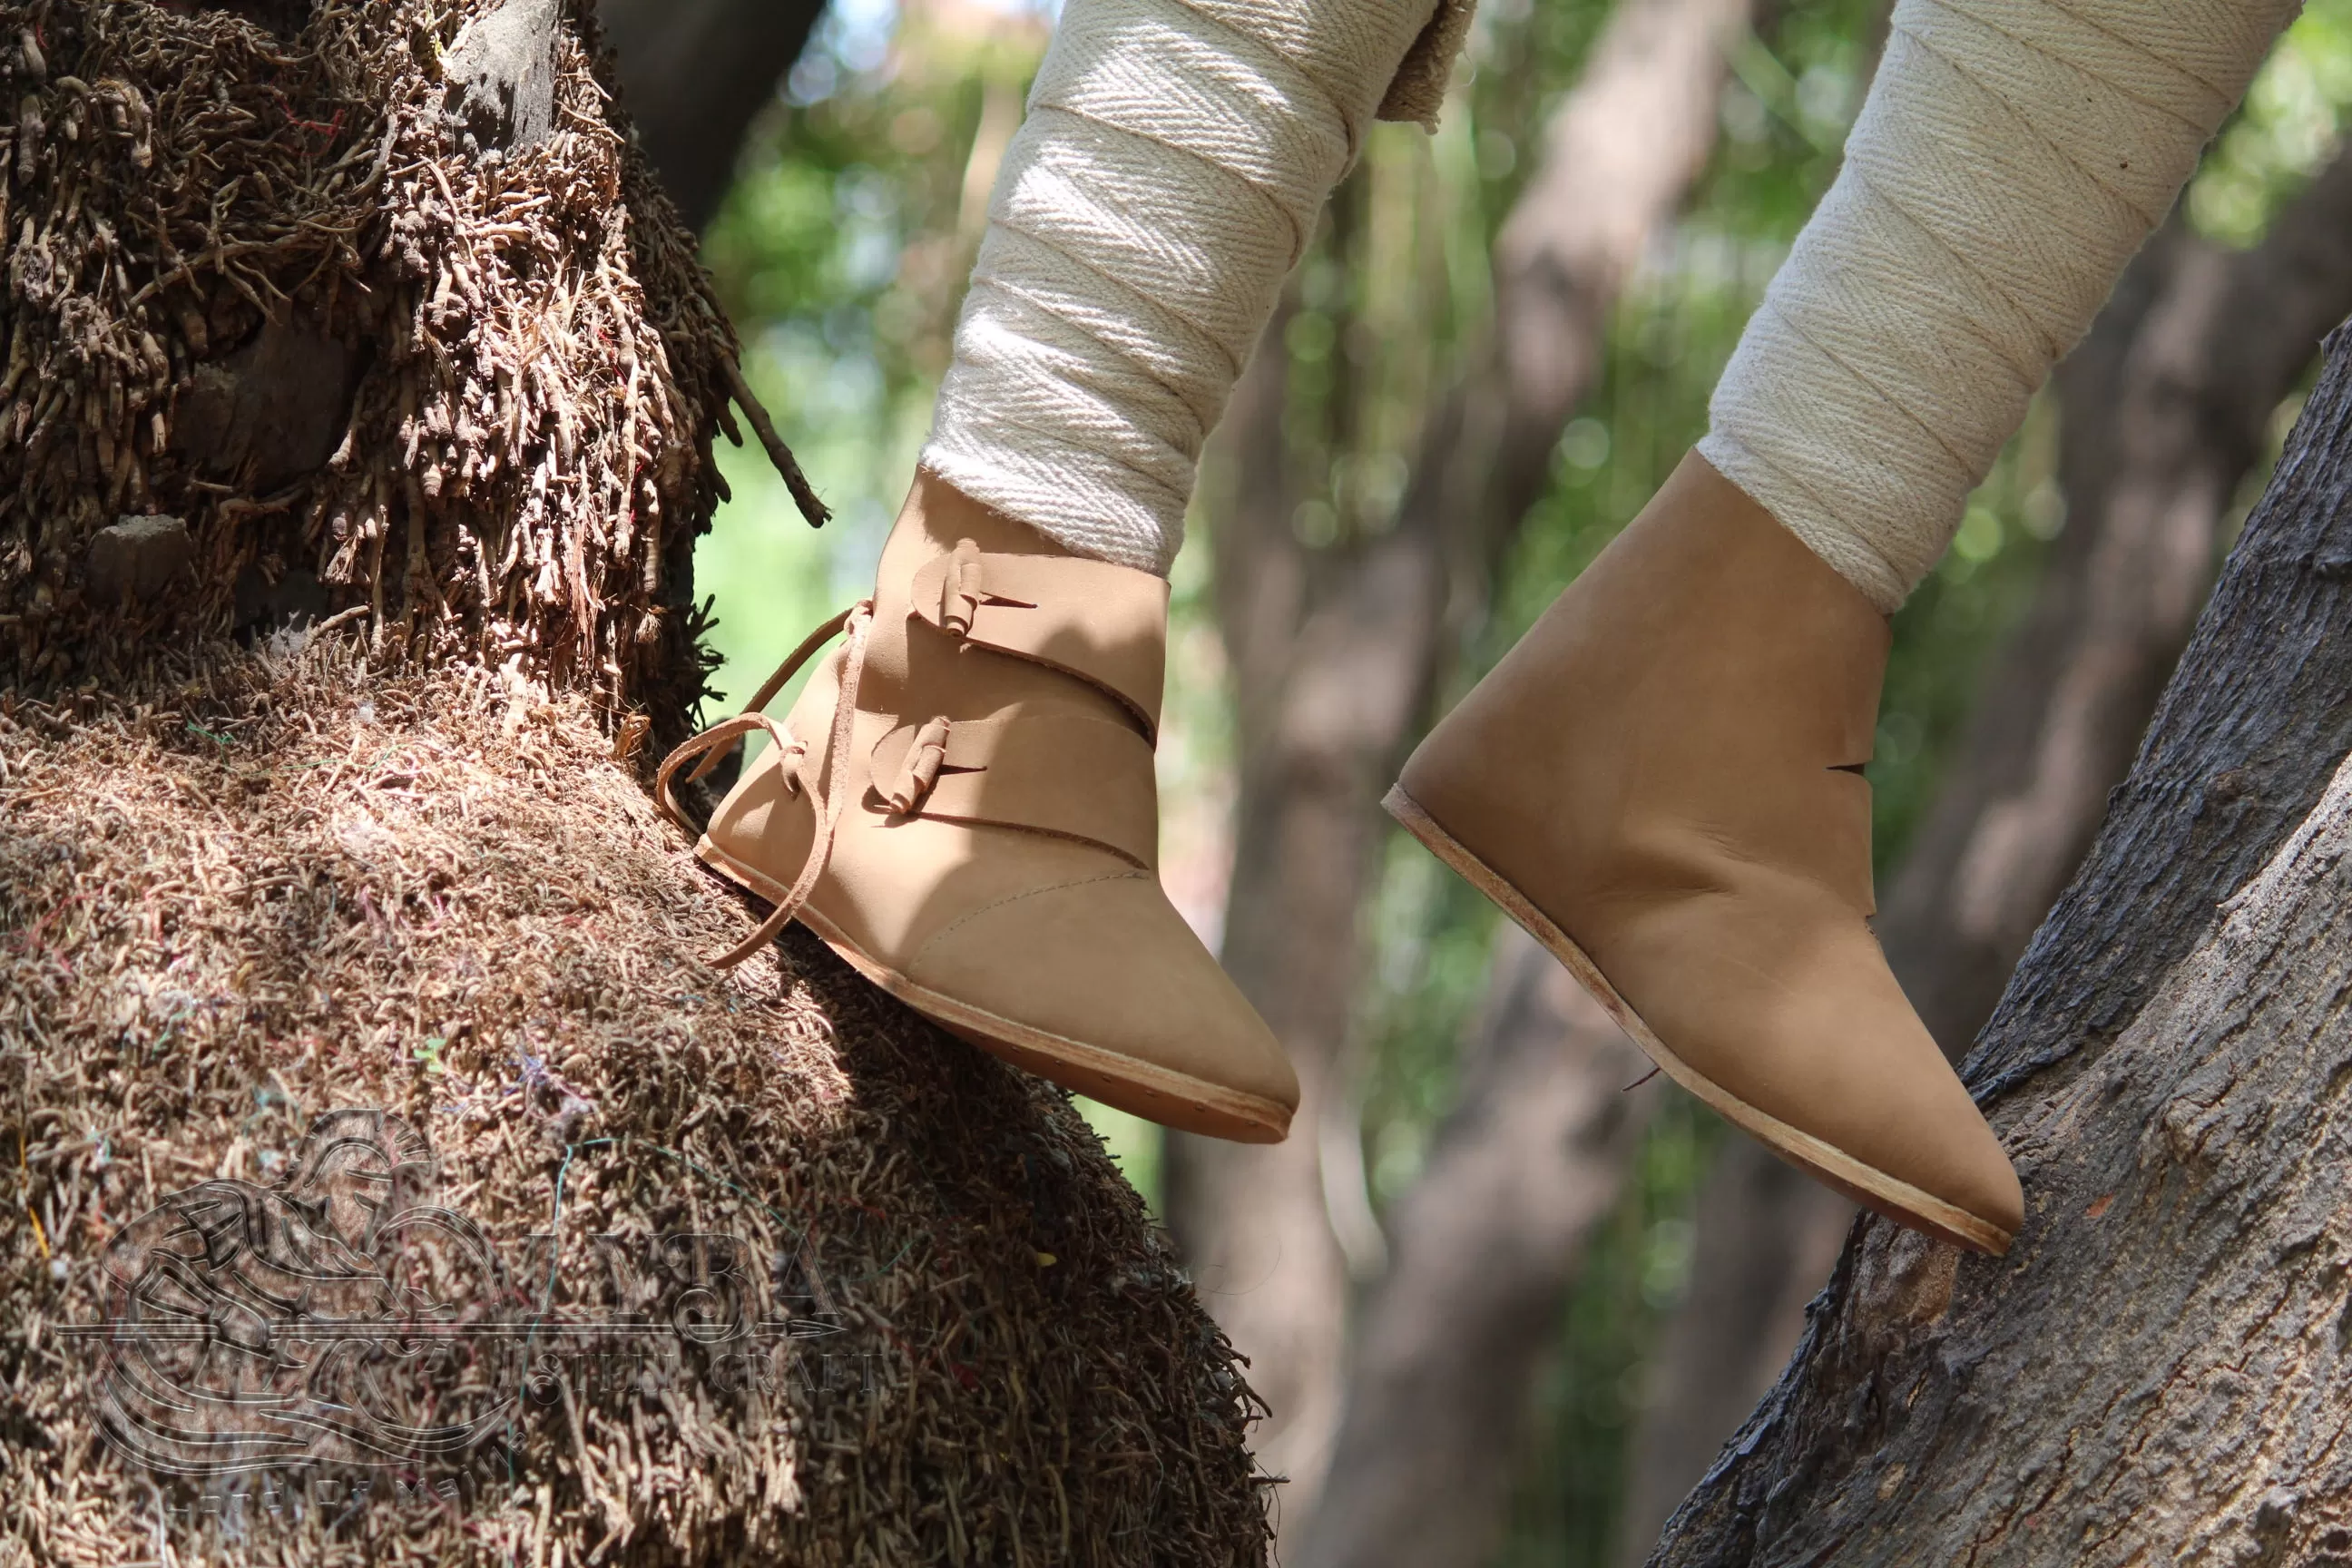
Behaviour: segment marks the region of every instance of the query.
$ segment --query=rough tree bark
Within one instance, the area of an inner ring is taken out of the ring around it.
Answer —
[[[707,668],[689,590],[692,547],[721,490],[709,451],[731,392],[763,434],[685,231],[628,141],[583,8],[545,0],[250,1],[227,7],[0,0],[0,83],[16,116],[0,172],[7,372],[0,394],[0,1124],[11,1145],[0,1233],[0,1562],[625,1563],[1264,1563],[1267,1528],[1244,1438],[1254,1402],[1143,1209],[1065,1097],[929,1027],[798,938],[728,975],[703,962],[747,929],[740,900],[697,872],[641,786],[648,758],[690,723]]]
[[[2007,1259],[1969,1258],[1873,1220],[1856,1228],[1786,1373],[1670,1523],[1653,1562],[1662,1564],[1982,1561],[2119,1564],[2167,1559],[2313,1563],[2352,1556],[2352,1479],[2341,1442],[2348,1239],[2339,1205],[2352,1043],[2343,1015],[2352,894],[2352,373],[2338,336],[2268,492],[2245,528],[2084,868],[2036,935],[1963,1071],[2018,1162],[2029,1196],[2026,1229]]]
[[[1990,663],[1947,779],[1889,886],[1878,927],[1898,976],[1956,1060],[1990,1014],[2037,920],[2082,859],[2203,600],[2231,500],[2262,452],[2271,412],[2311,364],[2320,335],[2352,309],[2352,155],[2341,155],[2281,214],[2259,247],[2233,254],[2168,224],[2135,263],[2088,337],[2060,368],[2061,475],[2069,514],[2026,616]],[[1692,1286],[1660,1340],[1655,1386],[1639,1437],[1622,1539],[1629,1563],[1645,1556],[1665,1520],[1778,1374],[1798,1338],[1803,1304],[1822,1285],[1853,1210],[1809,1184],[1789,1183],[1770,1157],[1744,1141],[1726,1147],[1701,1198]],[[1752,1245],[1763,1234],[1793,1238],[1782,1253]]]
[[[1316,1512],[1315,1493],[1338,1425],[1348,1273],[1324,1205],[1325,1145],[1355,1138],[1342,1068],[1358,949],[1357,920],[1383,821],[1374,805],[1527,510],[1541,494],[1556,440],[1596,375],[1608,313],[1651,237],[1677,207],[1713,145],[1725,35],[1747,17],[1746,0],[1629,0],[1612,17],[1580,81],[1547,127],[1543,158],[1496,242],[1495,325],[1483,351],[1430,415],[1394,528],[1324,551],[1303,546],[1291,529],[1297,494],[1283,445],[1280,322],[1248,374],[1225,426],[1237,434],[1234,500],[1211,510],[1220,616],[1234,672],[1242,758],[1236,856],[1223,953],[1230,970],[1283,1037],[1300,1070],[1305,1105],[1290,1143],[1257,1151],[1171,1139],[1168,1210],[1179,1241],[1221,1322],[1246,1354],[1273,1413],[1257,1448],[1263,1464],[1292,1479],[1282,1507],[1286,1533]]]

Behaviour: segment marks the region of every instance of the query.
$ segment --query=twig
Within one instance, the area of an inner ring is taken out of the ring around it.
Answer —
[[[284,237],[263,240],[241,240],[220,243],[168,272],[152,279],[128,300],[126,308],[136,307],[159,291],[184,279],[192,279],[198,270],[210,264],[226,273],[223,264],[230,258],[246,254],[282,248],[290,242]]]
[[[735,360],[730,357],[719,360],[733,400],[742,410],[791,493],[801,514],[814,527],[822,527],[833,515],[810,485],[790,448],[778,435],[766,410],[751,391]]]
[[[285,511],[302,497],[305,487],[304,482],[297,482],[272,495],[256,500],[239,496],[221,502],[216,508],[216,516],[224,520],[247,515],[265,515]]]
[[[311,629],[310,640],[315,642],[320,637],[364,616],[370,613],[370,606],[363,605],[354,605],[326,618]]]

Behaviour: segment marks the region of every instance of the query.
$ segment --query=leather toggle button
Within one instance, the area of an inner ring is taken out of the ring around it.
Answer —
[[[942,583],[941,627],[960,638],[969,637],[978,608],[985,600],[982,557],[975,542],[968,538],[959,541]]]
[[[928,721],[919,728],[902,763],[898,775],[883,798],[893,813],[905,816],[915,811],[935,784],[943,765],[950,722],[943,716]]]

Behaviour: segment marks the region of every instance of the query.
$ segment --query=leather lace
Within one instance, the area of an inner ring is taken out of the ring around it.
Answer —
[[[845,792],[835,786],[851,742],[858,691],[874,614],[874,602],[867,598],[831,618],[796,647],[761,687],[742,711],[681,743],[661,763],[656,781],[656,798],[663,810],[682,827],[689,826],[671,791],[677,768],[699,757],[688,781],[698,782],[717,765],[729,744],[756,730],[767,733],[782,750],[782,769],[789,793],[808,789],[817,807],[816,832],[802,868],[788,892],[751,936],[712,962],[718,968],[730,968],[765,948],[807,903],[829,860]],[[808,745],[762,710],[807,661],[845,629],[850,639],[821,775],[812,780],[805,773]]]

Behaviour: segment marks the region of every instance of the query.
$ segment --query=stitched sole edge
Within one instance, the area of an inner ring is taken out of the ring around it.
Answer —
[[[1288,1136],[1291,1108],[1138,1060],[1120,1053],[1043,1031],[922,986],[866,953],[816,911],[804,905],[796,918],[863,977],[958,1037],[1041,1078],[1164,1126],[1239,1142],[1276,1143]],[[727,854],[704,834],[694,847],[698,858],[728,879],[773,904],[790,890]]]
[[[1555,956],[1665,1074],[1776,1153],[1859,1204],[1899,1224],[1993,1257],[2006,1254],[2014,1234],[1866,1163],[1749,1104],[1685,1063],[1664,1046],[1577,944],[1520,892],[1453,837],[1399,784],[1383,797],[1383,808],[1436,857],[1503,910]]]

